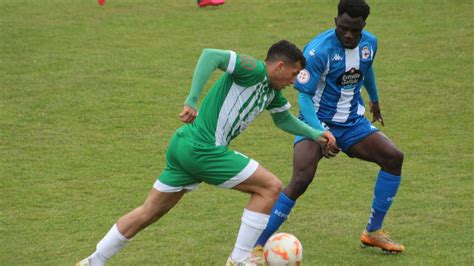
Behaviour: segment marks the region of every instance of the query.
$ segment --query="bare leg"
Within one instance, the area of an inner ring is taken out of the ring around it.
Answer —
[[[86,259],[87,263],[93,266],[99,265],[103,265],[113,256],[126,246],[128,240],[134,236],[140,231],[156,221],[171,209],[181,198],[184,194],[185,190],[173,193],[167,193],[152,189],[144,203],[119,219],[117,222],[97,245],[96,251],[91,256]],[[81,261],[79,265],[83,262]]]
[[[363,160],[376,163],[380,166],[382,170],[394,175],[401,175],[401,173],[404,155],[403,154],[390,139],[381,132],[377,132],[368,136],[361,141],[352,146],[349,150],[349,154],[354,157]]]
[[[266,169],[261,166],[259,166],[255,172],[246,180],[233,188],[242,192],[249,193],[251,194],[251,198],[246,206],[246,209],[256,212],[264,213],[269,214],[282,188],[282,182],[273,174]]]
[[[366,230],[372,232],[379,230],[382,226],[385,216],[389,209],[397,192],[401,179],[402,166],[404,157],[402,152],[396,146],[392,141],[381,132],[377,132],[368,136],[361,141],[350,148],[349,153],[353,156],[360,159],[378,164],[381,168],[378,174],[374,189],[374,196],[370,215]],[[399,245],[398,250],[404,250]]]
[[[281,181],[273,174],[264,168],[259,166],[255,172],[246,180],[233,189],[252,194],[251,195],[250,199],[244,210],[242,221],[234,248],[231,255],[231,259],[235,262],[242,262],[249,257],[258,237],[265,228],[268,222],[269,214],[278,196],[281,191],[282,185]],[[263,260],[263,257],[258,258]]]
[[[310,140],[302,140],[296,144],[294,148],[293,165],[293,175],[290,182],[287,187],[285,187],[283,191],[288,197],[294,201],[298,199],[306,190],[312,182],[314,177],[316,173],[317,166],[319,161],[323,156],[321,149],[318,143]]]
[[[130,212],[126,214],[117,221],[117,225],[118,229],[122,235],[129,239],[136,235],[140,231],[149,225],[155,222],[170,210],[181,199],[185,192],[185,190],[178,192],[171,193],[159,191],[155,189],[151,189],[150,193],[144,203]]]
[[[293,175],[289,184],[284,189],[273,208],[269,221],[266,228],[259,237],[256,243],[257,246],[263,246],[275,231],[276,232],[287,218],[297,199],[304,193],[311,183],[314,177],[319,160],[323,157],[322,152],[318,143],[310,140],[303,140],[294,145],[293,166]]]

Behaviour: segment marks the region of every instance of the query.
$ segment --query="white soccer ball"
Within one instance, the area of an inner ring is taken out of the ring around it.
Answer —
[[[294,235],[286,233],[278,233],[271,236],[264,246],[264,255],[265,259],[269,266],[296,266],[300,265],[303,257],[303,248],[301,243]]]

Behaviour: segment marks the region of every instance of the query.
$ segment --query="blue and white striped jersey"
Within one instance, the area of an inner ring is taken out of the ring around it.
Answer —
[[[371,71],[372,64],[377,50],[377,40],[375,36],[367,31],[363,31],[361,39],[358,46],[353,49],[347,49],[343,48],[336,35],[335,29],[331,29],[318,35],[305,46],[304,52],[307,62],[306,68],[300,72],[294,86],[299,91],[311,95],[313,101],[316,114],[320,121],[343,126],[350,126],[364,115],[365,109],[361,95],[361,91],[364,80],[364,76]],[[303,114],[300,112],[300,119],[305,120]]]

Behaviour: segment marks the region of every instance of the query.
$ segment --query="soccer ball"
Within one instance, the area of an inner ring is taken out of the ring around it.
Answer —
[[[299,266],[303,257],[303,248],[301,243],[294,235],[286,233],[278,233],[271,236],[264,246],[264,255],[265,259],[269,266]]]

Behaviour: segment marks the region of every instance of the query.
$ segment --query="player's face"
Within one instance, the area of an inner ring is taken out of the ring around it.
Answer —
[[[344,48],[352,49],[356,47],[359,43],[360,39],[361,39],[362,31],[366,24],[362,17],[352,18],[346,13],[342,14],[342,15],[335,18],[336,28],[336,32],[337,36],[341,43]]]
[[[297,76],[302,69],[301,63],[298,61],[297,63],[293,64],[286,64],[282,61],[280,61],[276,70],[276,74],[271,80],[272,87],[275,89],[281,90],[282,89],[289,85],[293,84]]]

